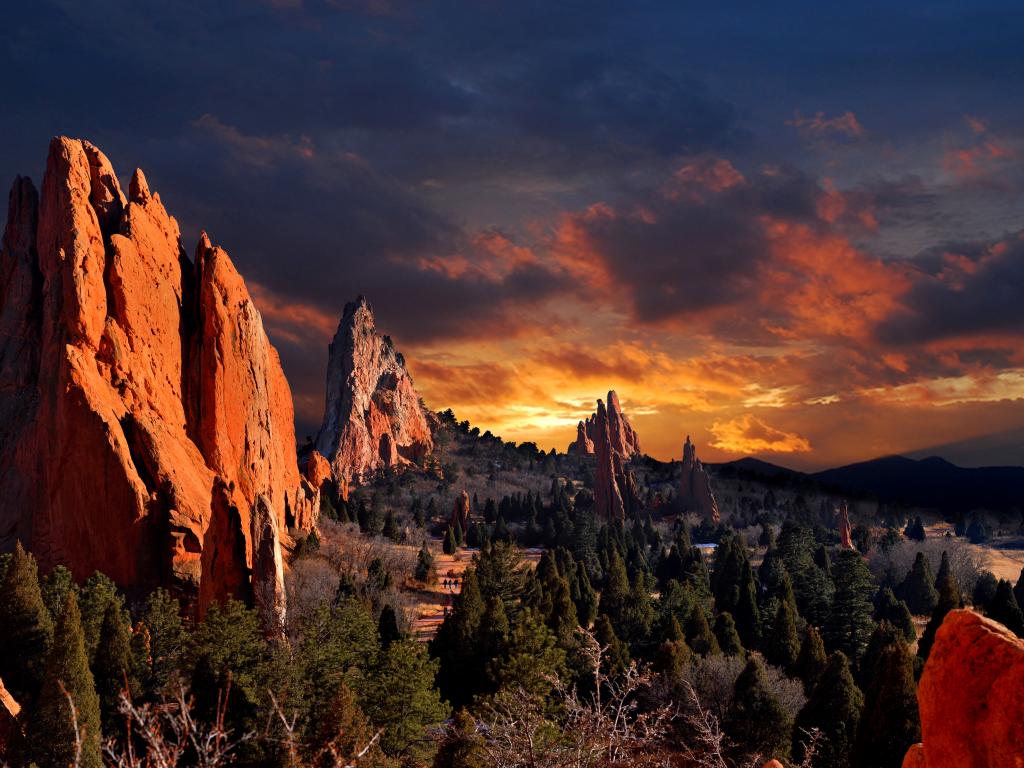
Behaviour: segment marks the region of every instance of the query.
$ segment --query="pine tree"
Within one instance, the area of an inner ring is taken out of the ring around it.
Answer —
[[[782,760],[789,758],[793,721],[769,689],[763,664],[756,655],[752,656],[735,682],[733,699],[727,711],[723,726],[735,743],[735,759],[758,753],[763,759],[774,758]]]
[[[593,588],[583,560],[576,563],[577,575],[577,581],[579,588],[579,598],[576,603],[577,616],[580,626],[586,628],[590,626],[597,614],[598,597],[596,592]]]
[[[480,740],[476,733],[476,721],[465,709],[460,709],[448,723],[433,762],[431,768],[483,768],[487,764]]]
[[[714,634],[722,653],[728,656],[744,656],[745,651],[732,616],[727,612],[722,612],[716,618],[714,628]]]
[[[971,600],[973,605],[977,608],[983,608],[995,598],[998,583],[994,575],[989,571],[983,571],[976,581]]]
[[[761,619],[757,601],[757,590],[749,560],[744,559],[741,570],[737,598],[735,605],[735,619],[738,633],[745,647],[753,648],[758,646],[761,633]]]
[[[126,693],[130,699],[139,693],[139,683],[134,678],[134,668],[129,627],[119,607],[114,601],[108,605],[100,631],[100,638],[93,666],[94,678],[99,699],[103,731],[109,736],[115,733],[119,724],[118,708],[122,692]]]
[[[907,642],[913,642],[916,638],[916,630],[913,623],[913,618],[905,602],[896,597],[892,589],[884,586],[876,595],[874,617],[876,621],[886,621],[899,629],[903,634]]]
[[[18,541],[0,587],[0,679],[15,699],[24,705],[32,701],[42,685],[47,655],[53,640],[53,622],[44,604],[37,575],[37,568],[35,558],[24,549]]]
[[[934,609],[938,598],[938,594],[935,588],[934,579],[929,562],[922,553],[918,552],[911,568],[899,588],[898,594],[907,604],[913,615],[930,615]]]
[[[32,715],[26,723],[26,738],[34,761],[42,768],[64,768],[73,762],[76,746],[74,725],[76,718],[82,744],[80,768],[101,768],[100,704],[88,662],[77,598],[74,592],[69,592],[64,602],[64,607],[53,636],[53,644],[47,658],[44,682]],[[73,719],[68,696],[73,700],[75,709]]]
[[[851,550],[840,550],[833,565],[835,581],[834,597],[829,619],[825,627],[825,640],[831,650],[840,650],[856,664],[866,647],[874,627],[872,597],[874,588],[870,572],[861,554]]]
[[[713,632],[708,622],[706,613],[699,602],[694,605],[685,627],[687,644],[696,653],[702,656],[706,656],[720,653],[721,649]]]
[[[921,734],[914,676],[914,663],[908,647],[894,631],[895,639],[882,647],[869,672],[870,682],[865,692],[865,704],[854,749],[854,761],[856,765],[874,768],[899,768],[909,747],[921,740]]]
[[[815,626],[821,626],[826,623],[830,614],[834,587],[832,581],[813,560],[812,553],[815,548],[814,538],[810,529],[791,519],[786,519],[776,545],[791,579],[799,615]]]
[[[60,564],[42,579],[41,590],[44,603],[54,624],[58,621],[63,609],[63,603],[66,596],[71,590],[77,590],[77,586],[69,569]]]
[[[808,625],[802,642],[795,666],[796,676],[803,682],[805,693],[811,693],[825,670],[827,662],[823,639],[815,627]]]
[[[1014,588],[1014,594],[1019,606],[1024,604],[1024,569],[1023,567]]]
[[[594,637],[602,647],[607,648],[603,661],[606,666],[605,672],[613,677],[623,673],[630,663],[630,655],[627,645],[617,637],[610,619],[606,615],[600,614],[595,622],[594,627]]]
[[[485,660],[480,658],[478,640],[485,606],[481,593],[475,569],[469,569],[464,573],[461,591],[455,598],[453,609],[445,618],[430,644],[430,654],[440,662],[437,681],[443,697],[454,706],[468,705],[476,691],[476,686],[485,679]]]
[[[631,586],[629,582],[624,563],[616,550],[613,550],[609,560],[606,582],[600,596],[598,612],[607,616],[611,621],[618,637],[628,639],[626,623],[626,612],[630,596]]]
[[[164,589],[156,589],[148,598],[142,620],[148,632],[150,643],[151,671],[150,679],[143,682],[146,693],[155,696],[173,690],[179,682],[191,644],[191,639],[182,622],[179,601]]]
[[[374,724],[385,729],[380,743],[386,755],[402,755],[421,760],[428,755],[429,742],[422,738],[428,727],[437,725],[447,719],[450,711],[433,685],[438,666],[436,661],[429,658],[425,648],[415,640],[403,640],[392,643],[384,654],[380,667],[368,682],[364,695],[366,713]]]
[[[816,728],[823,739],[818,743],[814,761],[816,768],[851,768],[850,754],[856,737],[864,701],[862,693],[853,680],[848,659],[840,651],[829,655],[826,669],[797,717],[793,733],[794,760],[803,761],[809,733]]]
[[[778,608],[772,624],[772,632],[765,642],[765,657],[768,662],[783,669],[789,674],[793,674],[801,649],[801,645],[797,630],[795,602],[791,599],[778,601]]]
[[[532,609],[525,608],[517,615],[511,631],[506,652],[492,667],[492,673],[500,688],[514,690],[519,688],[531,695],[543,696],[551,689],[551,679],[563,676],[565,669],[565,652],[559,647],[555,636]]]
[[[396,612],[391,605],[385,605],[382,609],[378,621],[378,633],[382,650],[386,651],[389,646],[402,638],[402,634],[399,628]]]
[[[417,563],[414,575],[419,582],[425,583],[429,581],[433,575],[434,565],[433,556],[425,541],[424,541],[417,555]]]
[[[950,568],[947,554],[944,551],[938,577],[937,585],[939,596],[936,606],[918,644],[918,656],[923,660],[927,660],[934,642],[935,635],[948,613],[960,607],[961,603],[961,596],[959,586]]]
[[[1010,582],[1006,580],[999,580],[995,596],[985,607],[985,615],[994,620],[1000,622],[1019,637],[1024,637],[1024,615],[1017,603]]]
[[[91,664],[94,659],[100,636],[100,631],[107,608],[110,603],[115,602],[123,611],[123,599],[113,581],[103,573],[97,571],[84,582],[81,591],[80,603],[82,626],[88,655]]]

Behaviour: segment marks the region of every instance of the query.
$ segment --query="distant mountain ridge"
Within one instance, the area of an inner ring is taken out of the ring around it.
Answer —
[[[813,473],[804,473],[751,457],[716,465],[715,470],[730,469],[774,479],[786,478],[815,483],[838,492],[875,495],[883,501],[913,506],[965,511],[978,508],[1005,509],[1024,506],[1024,468],[1019,466],[964,468],[936,456],[918,459],[895,455],[850,464]]]

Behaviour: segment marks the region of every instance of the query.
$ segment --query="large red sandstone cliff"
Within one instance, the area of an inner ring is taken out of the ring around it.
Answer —
[[[956,610],[949,613],[938,631],[918,687],[918,694],[923,744],[911,748],[903,764],[908,768],[1024,768],[1024,642],[1003,626],[968,610]]]
[[[316,450],[329,460],[335,477],[339,482],[358,481],[381,469],[422,460],[432,449],[432,437],[425,413],[402,355],[396,351],[390,337],[377,334],[371,306],[362,296],[347,305],[329,350],[325,410],[323,421],[316,442]]]
[[[178,226],[137,169],[125,195],[106,156],[89,142],[60,137],[52,140],[40,196],[28,178],[15,179],[0,261],[0,499],[0,548],[20,539],[32,549],[44,569],[63,562],[81,579],[100,569],[125,588],[170,586],[202,608],[229,595],[256,599],[268,624],[280,623],[284,613],[280,539],[289,527],[310,528],[318,503],[315,491],[299,474],[296,461],[291,394],[275,351],[265,335],[261,319],[227,253],[202,236],[193,262],[182,249]]]

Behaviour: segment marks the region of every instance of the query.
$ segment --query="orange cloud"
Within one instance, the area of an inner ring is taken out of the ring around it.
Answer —
[[[710,429],[715,438],[710,445],[726,452],[739,454],[770,453],[790,453],[807,452],[811,450],[811,444],[808,439],[797,434],[783,431],[772,427],[757,417],[749,413],[731,420],[713,423]]]

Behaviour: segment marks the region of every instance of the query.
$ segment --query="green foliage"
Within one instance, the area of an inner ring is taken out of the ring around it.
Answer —
[[[802,641],[799,653],[795,665],[795,674],[803,682],[805,693],[811,693],[824,672],[827,662],[824,644],[823,640],[819,632],[814,626],[808,625]]]
[[[934,578],[928,559],[919,551],[910,570],[898,589],[898,594],[906,603],[911,612],[915,615],[930,615],[934,609],[938,599],[938,594],[935,588]]]
[[[148,597],[142,621],[148,633],[150,662],[148,679],[142,681],[144,689],[151,697],[157,697],[173,690],[180,680],[188,656],[191,650],[191,640],[182,622],[178,600],[165,590],[157,589]]]
[[[438,668],[437,662],[429,658],[425,647],[411,639],[391,643],[383,655],[381,662],[364,694],[366,714],[374,724],[386,728],[380,744],[386,754],[406,756],[418,761],[428,760],[432,752],[432,742],[424,737],[424,728],[442,723],[448,716],[450,711],[432,685]]]
[[[707,616],[702,606],[699,602],[694,605],[685,627],[686,641],[690,648],[696,653],[702,656],[706,656],[720,653],[721,649],[715,636],[708,622]]]
[[[927,660],[934,642],[936,633],[949,612],[960,607],[961,603],[960,589],[949,565],[948,555],[944,552],[942,558],[937,583],[939,597],[934,610],[918,644],[918,656],[923,660]]]
[[[627,639],[627,613],[631,587],[626,571],[625,565],[617,550],[613,549],[610,555],[608,564],[606,582],[600,596],[598,612],[608,617],[620,638]]]
[[[713,631],[721,652],[728,656],[743,656],[745,651],[732,616],[727,612],[717,614]]]
[[[985,615],[994,620],[1000,622],[1019,637],[1024,637],[1024,615],[1018,605],[1010,582],[1006,580],[999,580],[994,598],[985,607]]]
[[[854,763],[859,766],[868,766],[880,768],[899,768],[908,748],[921,740],[921,734],[914,676],[914,663],[909,649],[896,631],[890,629],[892,638],[881,644],[867,673],[870,682],[865,691],[865,702],[854,750]]]
[[[791,597],[779,600],[776,614],[772,622],[772,633],[766,640],[764,644],[765,657],[768,662],[785,670],[790,674],[794,673],[801,648],[801,644],[797,629],[797,620],[795,600]]]
[[[472,568],[465,571],[460,594],[455,598],[453,608],[442,623],[430,644],[430,654],[439,661],[438,685],[444,698],[455,707],[468,706],[485,676],[485,660],[480,658],[478,640],[485,606],[479,586],[476,570]]]
[[[62,565],[58,565],[42,579],[41,586],[42,597],[53,622],[57,622],[63,610],[63,603],[68,593],[73,590],[77,591],[77,586],[69,569]]]
[[[433,761],[432,768],[485,768],[486,758],[476,733],[476,723],[472,716],[464,709],[460,709],[446,726],[445,732]]]
[[[790,756],[792,720],[769,689],[763,664],[755,654],[750,659],[736,681],[732,701],[727,711],[723,725],[735,742],[735,757],[758,754],[764,759],[773,758],[784,760]]]
[[[976,582],[972,595],[972,603],[975,607],[982,608],[994,599],[997,589],[998,583],[994,575],[989,571],[983,571]]]
[[[812,729],[818,729],[823,739],[818,743],[813,765],[817,768],[851,768],[850,757],[864,703],[863,695],[853,680],[848,659],[839,651],[829,657],[825,671],[796,719],[793,738],[795,760],[800,761],[804,759],[808,735]]]
[[[417,563],[415,568],[414,577],[419,581],[423,583],[430,581],[434,572],[434,558],[425,541],[417,553]]]
[[[81,596],[80,600],[82,625],[88,656],[91,663],[94,658],[99,641],[101,627],[108,605],[112,602],[116,603],[119,609],[123,610],[123,599],[113,581],[103,573],[97,571],[84,582],[81,589]]]
[[[595,622],[594,629],[594,637],[601,646],[607,648],[603,661],[606,667],[605,672],[611,676],[619,675],[627,668],[630,662],[630,657],[628,646],[616,635],[611,621],[608,616],[600,614]]]
[[[578,588],[578,597],[574,596],[577,615],[580,625],[585,628],[589,627],[597,616],[598,602],[598,596],[592,585],[584,562],[580,561],[576,564],[577,571],[576,576],[576,584]]]
[[[134,675],[135,668],[131,645],[131,632],[123,614],[116,602],[112,600],[108,605],[100,631],[100,638],[93,664],[93,670],[96,687],[100,702],[101,719],[104,732],[108,735],[113,735],[121,719],[118,714],[120,695],[125,691],[131,699],[139,694],[140,686]]]
[[[840,550],[833,565],[835,588],[833,602],[828,622],[824,628],[824,637],[830,650],[840,650],[855,663],[859,660],[874,629],[872,597],[875,591],[870,572],[862,556],[854,550]]]
[[[874,617],[876,621],[886,621],[899,629],[903,634],[907,642],[913,642],[916,638],[916,631],[911,613],[905,602],[896,597],[892,589],[884,586],[878,593],[875,600],[875,606]]]
[[[759,644],[761,633],[761,619],[757,601],[757,591],[749,561],[745,559],[742,566],[735,607],[735,619],[738,632],[741,640],[746,647],[755,647]]]
[[[53,644],[47,658],[43,685],[37,703],[26,723],[26,738],[33,760],[42,768],[65,768],[72,763],[76,751],[75,718],[81,735],[82,752],[79,764],[82,768],[100,768],[102,764],[101,755],[100,706],[86,652],[80,611],[75,593],[69,592],[64,602],[63,610],[53,636]],[[68,696],[73,700],[75,709],[73,718]]]
[[[445,533],[442,546],[443,553],[450,556],[455,554],[458,548],[458,546],[454,531],[451,526],[448,526]]]
[[[37,574],[36,560],[18,542],[8,565],[0,591],[0,678],[16,700],[23,703],[32,701],[42,685],[47,655],[53,640],[53,623],[43,601]]]
[[[831,612],[834,587],[832,581],[813,560],[812,553],[815,549],[815,542],[811,530],[791,519],[787,519],[782,528],[777,545],[781,558],[790,577],[799,614],[814,626],[824,626]]]
[[[558,646],[557,639],[534,610],[527,608],[521,611],[514,621],[505,654],[492,662],[492,675],[499,687],[512,690],[521,689],[534,696],[544,696],[551,690],[551,677],[562,676],[565,672],[565,651]]]
[[[515,613],[517,600],[523,589],[527,572],[518,548],[513,544],[502,541],[496,541],[473,558],[481,596],[485,599],[491,596],[497,596],[504,602],[506,611],[510,616]]]

